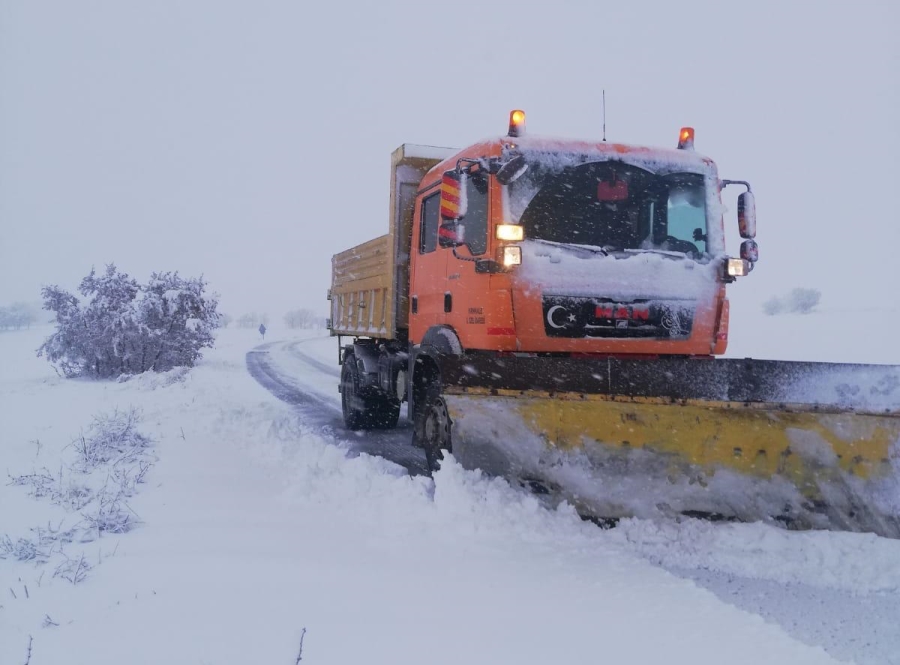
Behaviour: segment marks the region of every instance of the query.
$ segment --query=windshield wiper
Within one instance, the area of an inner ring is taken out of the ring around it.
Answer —
[[[531,238],[532,241],[548,245],[567,249],[571,249],[588,251],[595,254],[600,254],[604,256],[609,256],[609,253],[606,248],[592,245],[585,245],[574,243],[565,243],[535,238]]]

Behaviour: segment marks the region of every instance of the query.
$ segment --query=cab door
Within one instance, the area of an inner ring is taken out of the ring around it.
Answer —
[[[446,315],[445,307],[447,299],[447,259],[450,250],[440,247],[438,241],[438,231],[440,220],[440,188],[434,188],[417,198],[411,246],[413,262],[412,281],[410,289],[410,315],[409,322],[410,340],[415,343],[420,343],[425,333],[430,327],[444,323]]]
[[[465,346],[470,346],[473,340],[482,337],[485,333],[491,313],[488,306],[489,275],[476,272],[476,259],[488,258],[489,244],[488,230],[489,226],[489,191],[490,177],[485,173],[473,170],[466,179],[466,214],[460,221],[464,227],[464,243],[456,249],[456,256],[448,252],[446,268],[449,306],[445,321],[456,330]]]

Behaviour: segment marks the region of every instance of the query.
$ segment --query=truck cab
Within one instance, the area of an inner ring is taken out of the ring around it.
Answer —
[[[418,344],[438,330],[467,351],[492,351],[524,353],[707,356],[726,352],[728,313],[725,284],[750,270],[756,258],[755,242],[744,243],[741,260],[726,257],[719,176],[713,161],[693,152],[693,131],[686,127],[678,149],[666,150],[616,144],[533,138],[524,135],[524,112],[514,111],[507,136],[478,143],[437,164],[425,174],[416,193],[410,252],[409,340]],[[745,238],[755,233],[752,193],[741,198],[740,219]]]

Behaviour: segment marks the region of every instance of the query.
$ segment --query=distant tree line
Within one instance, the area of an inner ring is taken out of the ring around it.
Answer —
[[[267,313],[259,314],[254,312],[252,313],[247,313],[239,317],[236,321],[236,326],[240,328],[257,328],[261,324],[268,326],[269,321],[269,317]]]
[[[285,313],[282,320],[288,329],[307,329],[324,327],[326,319],[310,309],[300,308]],[[220,327],[225,328],[234,323],[237,328],[248,329],[257,329],[261,324],[268,327],[271,319],[267,313],[248,312],[236,318],[226,314],[220,314]]]
[[[284,316],[284,322],[287,327],[291,329],[302,329],[319,328],[324,326],[324,318],[320,316],[313,310],[302,308],[287,312]]]
[[[7,330],[18,330],[23,328],[27,328],[38,321],[38,314],[33,306],[23,302],[18,302],[8,306],[0,306],[0,329]]]
[[[147,283],[142,285],[110,264],[100,276],[93,269],[82,281],[78,290],[86,302],[55,285],[42,288],[43,308],[55,314],[56,331],[38,348],[38,355],[45,357],[67,377],[80,376],[106,378],[149,371],[165,371],[180,366],[193,366],[201,356],[201,350],[214,344],[213,332],[219,325],[216,295],[206,295],[207,284],[203,278],[183,278],[176,272],[153,273]]]

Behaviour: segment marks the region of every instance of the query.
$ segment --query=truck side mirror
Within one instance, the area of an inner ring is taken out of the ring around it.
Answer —
[[[755,238],[756,234],[756,222],[755,199],[752,192],[747,191],[740,194],[738,198],[738,217],[739,231],[742,238],[749,239]]]
[[[466,174],[458,170],[444,172],[442,178],[440,200],[440,213],[442,218],[446,220],[459,220],[465,216],[467,206],[466,193]]]
[[[755,240],[749,239],[741,243],[740,252],[740,257],[745,260],[751,263],[757,263],[759,256],[758,246]]]
[[[461,222],[454,220],[442,222],[438,230],[438,239],[440,247],[456,247],[464,244],[465,238],[465,227]]]

